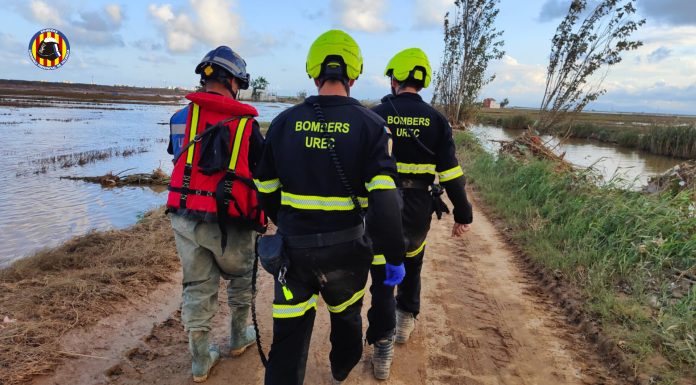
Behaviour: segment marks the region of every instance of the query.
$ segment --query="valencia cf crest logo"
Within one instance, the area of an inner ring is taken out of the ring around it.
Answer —
[[[47,70],[52,70],[61,67],[68,59],[70,52],[70,47],[69,42],[64,34],[57,30],[48,28],[37,32],[32,38],[28,46],[29,55],[33,63],[40,68]]]

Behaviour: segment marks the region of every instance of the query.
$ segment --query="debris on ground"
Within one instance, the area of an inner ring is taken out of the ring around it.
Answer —
[[[500,143],[500,153],[510,155],[520,160],[525,161],[531,158],[535,158],[543,160],[547,160],[553,162],[556,166],[556,171],[569,171],[573,170],[572,164],[564,159],[565,153],[558,155],[538,136],[527,131],[511,141],[496,141]]]
[[[98,183],[105,187],[118,187],[130,185],[168,185],[171,177],[160,168],[156,168],[152,173],[137,173],[123,176],[119,175],[124,172],[115,174],[111,172],[101,176],[93,176],[81,177],[69,176],[61,177],[61,179],[78,180],[94,183]]]
[[[696,160],[690,160],[675,166],[658,176],[649,178],[647,186],[644,187],[644,191],[651,193],[660,193],[668,191],[674,194],[689,189],[696,190]]]

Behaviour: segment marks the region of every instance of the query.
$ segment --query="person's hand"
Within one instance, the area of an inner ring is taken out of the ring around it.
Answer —
[[[470,230],[471,226],[470,224],[466,224],[454,223],[452,230],[452,234],[451,232],[452,237],[458,237],[462,235],[466,232]]]
[[[399,265],[394,265],[387,263],[385,264],[386,271],[386,278],[384,284],[388,286],[393,286],[397,285],[402,282],[405,275],[405,268],[403,263]]]

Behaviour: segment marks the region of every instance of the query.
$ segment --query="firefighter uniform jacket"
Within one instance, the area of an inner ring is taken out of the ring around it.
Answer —
[[[387,262],[398,265],[402,262],[404,251],[397,191],[394,179],[397,173],[394,158],[390,156],[391,140],[384,120],[352,98],[340,96],[311,96],[302,103],[283,112],[274,119],[269,128],[261,159],[254,175],[262,205],[267,214],[285,235],[304,235],[339,231],[359,225],[362,220],[331,159],[328,146],[333,145],[344,170],[344,174],[363,208],[367,210],[367,221],[375,230],[372,235],[375,248],[384,254]],[[327,137],[322,134],[316,111],[313,107],[315,103],[319,104],[325,116]]]
[[[388,95],[383,98],[381,103],[372,110],[382,117],[392,131],[394,143],[394,155],[396,159],[399,178],[403,182],[410,180],[419,181],[426,184],[432,184],[437,174],[440,183],[444,186],[450,199],[454,206],[454,218],[457,223],[468,224],[472,223],[472,209],[464,190],[465,180],[463,172],[456,157],[451,127],[445,117],[431,106],[423,101],[420,95],[413,93],[402,93],[396,96]],[[435,154],[434,156],[426,152],[409,133],[409,127],[422,143]]]

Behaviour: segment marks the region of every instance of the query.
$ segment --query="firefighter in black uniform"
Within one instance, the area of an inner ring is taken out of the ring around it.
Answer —
[[[260,193],[262,205],[283,236],[289,266],[283,280],[276,278],[273,308],[273,338],[265,379],[267,385],[302,384],[319,292],[330,311],[332,348],[329,356],[333,383],[342,383],[362,356],[362,324],[360,312],[367,279],[373,257],[372,247],[385,257],[387,272],[379,284],[392,286],[400,282],[404,275],[403,258],[405,253],[401,221],[400,199],[395,183],[396,165],[391,153],[391,137],[383,119],[347,95],[362,70],[362,58],[359,47],[351,37],[343,31],[331,30],[318,37],[309,50],[306,66],[308,75],[313,79],[320,95],[308,97],[304,102],[281,113],[270,125],[261,160],[255,174],[255,182]],[[373,246],[364,232],[364,221],[375,229]]]
[[[442,192],[441,186],[433,184],[436,174],[454,206],[453,210],[455,223],[452,232],[452,236],[459,236],[469,229],[469,225],[472,221],[472,209],[465,192],[465,179],[456,157],[451,128],[446,118],[422,99],[418,92],[429,85],[432,72],[427,57],[423,51],[417,48],[410,48],[397,53],[390,61],[384,73],[391,78],[392,94],[383,98],[381,104],[372,109],[384,119],[393,132],[394,153],[397,163],[399,187],[403,197],[403,228],[406,241],[405,278],[398,286],[396,300],[390,287],[378,284],[371,285],[372,305],[368,313],[369,327],[367,331],[367,343],[374,344],[373,365],[375,378],[384,379],[388,378],[393,352],[393,341],[405,343],[415,327],[415,318],[420,310],[420,278],[427,237],[433,212],[437,212],[438,218],[446,207],[439,197]],[[371,270],[372,282],[380,282],[385,276],[384,261],[376,255]]]

